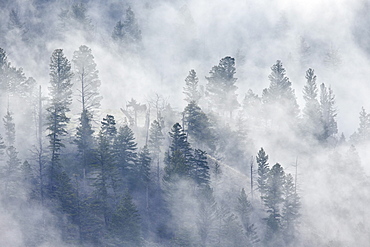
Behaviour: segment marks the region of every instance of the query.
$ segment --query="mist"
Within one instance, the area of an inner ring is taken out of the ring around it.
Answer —
[[[368,100],[370,69],[368,1],[333,0],[294,4],[290,1],[206,0],[111,1],[85,0],[78,1],[2,0],[0,4],[0,46],[7,58],[0,57],[0,114],[3,119],[0,128],[0,246],[367,246],[370,240],[369,209],[370,141],[370,104]],[[274,184],[272,170],[282,168],[284,174],[278,202],[272,206],[268,192],[263,189],[262,163],[257,161],[262,147],[268,156],[266,184]],[[52,57],[58,49],[62,49],[60,57],[69,62],[71,74],[65,81],[68,89],[60,91],[53,87]],[[91,54],[86,98],[82,98],[84,71],[75,61],[85,45],[87,54]],[[61,112],[60,133],[53,128],[52,121],[59,98],[67,110]],[[286,211],[289,196],[294,196],[297,212],[288,220]],[[278,227],[273,228],[269,220],[271,209],[281,211],[274,216]],[[216,77],[225,66],[233,71],[226,77]],[[288,173],[292,175],[294,192],[288,190]],[[313,69],[315,77],[309,85],[308,68]],[[190,77],[192,69],[196,72],[196,79]],[[289,83],[279,88],[285,77]]]

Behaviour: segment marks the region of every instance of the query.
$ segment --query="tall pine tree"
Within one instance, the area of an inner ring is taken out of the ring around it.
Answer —
[[[47,119],[47,128],[49,131],[48,137],[50,138],[49,143],[49,147],[51,151],[51,159],[49,175],[49,191],[52,197],[56,190],[58,174],[61,174],[60,153],[64,145],[61,138],[67,134],[66,126],[70,119],[65,114],[70,111],[69,107],[72,100],[72,83],[71,81],[73,74],[71,70],[71,64],[64,55],[62,49],[56,49],[51,56],[50,71],[50,94],[51,100],[50,105],[47,109],[48,114]]]

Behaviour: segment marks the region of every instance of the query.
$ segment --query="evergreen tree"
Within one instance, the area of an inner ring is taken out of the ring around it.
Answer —
[[[3,140],[3,138],[0,134],[0,161],[2,161],[2,156],[3,156],[5,152],[4,152],[6,148],[6,146]]]
[[[113,147],[113,139],[115,138],[117,131],[115,125],[114,115],[107,115],[101,123],[101,129],[98,136],[98,143],[95,156],[96,161],[93,163],[95,175],[93,185],[94,189],[94,193],[97,203],[99,210],[103,216],[105,228],[109,226],[111,216],[111,212],[108,201],[109,197],[108,191],[114,188],[114,180],[118,177],[118,173],[116,169],[114,152]]]
[[[137,185],[147,187],[150,181],[150,171],[151,159],[149,149],[145,145],[142,150],[138,153],[138,158],[136,170],[136,178],[135,180]]]
[[[359,127],[357,131],[350,137],[353,142],[357,144],[358,143],[362,143],[366,142],[370,140],[370,113],[369,115],[363,107],[362,107],[359,118],[360,122],[359,123]]]
[[[47,109],[48,113],[47,119],[48,123],[47,124],[49,132],[48,136],[50,139],[51,160],[49,178],[49,191],[53,197],[53,195],[56,189],[56,180],[58,176],[57,173],[61,173],[60,154],[61,149],[64,145],[61,138],[67,134],[66,126],[70,119],[65,114],[70,110],[69,107],[71,103],[72,90],[71,89],[72,85],[71,81],[73,74],[71,71],[71,67],[70,63],[64,55],[62,49],[56,49],[51,56],[50,71],[50,84],[51,82],[50,92],[51,100],[50,105]]]
[[[323,82],[320,87],[321,90],[320,95],[320,106],[321,110],[322,118],[323,131],[320,139],[323,141],[328,141],[329,138],[334,136],[338,131],[337,127],[337,123],[335,119],[337,114],[334,106],[335,102],[335,97],[331,88],[326,88],[325,84]]]
[[[196,103],[198,103],[198,102],[201,97],[201,95],[199,91],[198,90],[198,84],[199,80],[196,74],[195,70],[190,70],[188,75],[185,80],[187,86],[183,87],[183,92],[186,96],[185,101],[187,101],[189,103],[193,101]]]
[[[164,137],[162,131],[162,127],[160,123],[156,120],[155,119],[151,125],[149,137],[149,149],[152,151],[150,152],[154,154],[158,157],[161,151],[161,148],[163,144]]]
[[[153,156],[153,161],[155,160],[156,164],[157,182],[158,187],[160,183],[160,161],[161,149],[164,138],[162,131],[162,127],[160,123],[156,120],[154,120],[152,124],[151,124],[149,136],[149,143],[148,147],[150,151]]]
[[[3,117],[4,127],[6,131],[6,145],[9,146],[13,146],[15,142],[15,124],[13,121],[13,114],[7,108],[7,114]]]
[[[238,198],[238,202],[236,210],[243,226],[247,241],[247,246],[256,246],[256,244],[260,241],[257,233],[257,229],[253,223],[252,223],[250,218],[251,214],[253,211],[253,207],[251,203],[248,199],[246,194],[244,188],[243,188],[239,197]]]
[[[2,175],[4,183],[4,188],[3,192],[5,197],[4,199],[10,200],[8,199],[20,198],[21,173],[21,169],[20,168],[21,162],[18,157],[18,152],[14,146],[15,140],[15,125],[13,119],[12,113],[11,113],[8,108],[7,113],[3,119],[6,137],[6,147],[7,161],[5,166],[3,168]]]
[[[99,96],[98,89],[101,83],[98,77],[98,72],[94,58],[91,53],[91,49],[84,45],[81,45],[79,50],[74,52],[73,58],[76,80],[80,85],[80,89],[78,89],[80,101],[82,106],[82,111],[80,119],[79,118],[80,123],[77,129],[75,142],[77,145],[79,153],[81,157],[81,170],[84,178],[86,175],[86,171],[91,161],[92,151],[94,143],[93,132],[94,134],[91,123],[93,119],[94,110],[98,109],[100,105],[101,96]]]
[[[115,246],[142,246],[141,232],[140,225],[140,216],[130,194],[127,191],[125,195],[122,199],[118,206],[116,211],[112,214],[112,220],[109,231],[113,234],[113,240],[117,245]]]
[[[320,105],[317,99],[318,91],[316,83],[316,76],[313,69],[309,68],[306,72],[306,77],[307,81],[304,87],[303,91],[303,95],[305,102],[305,106],[303,110],[303,121],[304,119],[303,125],[304,131],[318,139],[322,131],[321,120],[321,112]]]
[[[283,188],[285,180],[285,174],[283,169],[280,164],[276,163],[270,170],[267,182],[267,193],[264,199],[264,204],[267,209],[268,217],[266,218],[267,222],[267,226],[266,241],[268,242],[275,241],[280,236],[281,230],[281,205],[284,201],[283,194],[284,196]]]
[[[139,171],[137,169],[137,145],[135,141],[134,134],[130,128],[127,125],[119,128],[116,138],[114,139],[113,148],[117,167],[120,172],[120,177],[126,180],[122,182],[129,182],[125,186],[129,185],[131,189],[136,186],[137,181],[136,180],[136,176]]]
[[[195,101],[191,101],[186,107],[184,111],[184,122],[186,131],[189,136],[194,139],[194,144],[201,143],[207,145],[212,148],[214,148],[214,137],[211,131],[211,125],[207,116],[196,103]]]
[[[171,129],[170,135],[171,139],[170,151],[166,153],[165,163],[166,165],[164,169],[165,173],[163,178],[165,182],[170,182],[179,178],[189,177],[191,169],[191,165],[190,161],[192,156],[190,145],[187,140],[187,137],[179,123],[175,123]]]
[[[70,6],[70,7],[66,9],[62,9],[61,14],[60,12],[59,17],[61,22],[61,26],[64,30],[64,31],[68,30],[72,28],[79,30],[88,31],[92,31],[93,27],[91,20],[88,16],[87,13],[87,6],[83,3],[75,3]]]
[[[282,64],[281,60],[277,60],[277,61],[271,68],[271,73],[269,76],[270,84],[269,88],[263,90],[263,99],[264,103],[274,107],[273,109],[277,109],[282,110],[286,114],[291,117],[297,118],[299,110],[294,91],[291,87],[291,83],[289,79],[286,75],[286,71]]]
[[[214,110],[224,112],[229,112],[232,118],[232,113],[235,108],[239,106],[237,99],[237,94],[234,92],[238,89],[235,85],[237,78],[234,78],[234,74],[236,73],[235,64],[235,59],[229,56],[221,59],[218,66],[214,66],[209,73],[211,75],[206,78],[208,82],[206,86],[206,92],[209,98]]]
[[[130,7],[126,10],[126,15],[124,21],[118,21],[114,29],[112,36],[113,39],[120,44],[132,45],[141,42],[141,31],[138,24],[134,13]]]
[[[98,71],[96,68],[96,64],[94,60],[94,56],[92,54],[91,49],[84,45],[79,47],[79,50],[75,51],[73,56],[74,72],[76,79],[80,86],[80,89],[78,89],[80,99],[79,100],[82,105],[82,112],[87,111],[93,114],[93,111],[100,107],[100,102],[102,98],[99,94],[98,89],[100,87],[101,83],[98,76]]]
[[[261,201],[262,199],[263,201],[267,194],[268,184],[267,185],[269,173],[270,172],[269,165],[267,162],[268,160],[268,156],[265,152],[263,148],[261,148],[258,153],[256,157],[256,161],[258,166],[258,179],[257,177],[258,188],[260,192],[261,196]]]
[[[201,246],[211,246],[215,241],[215,236],[214,227],[216,218],[217,210],[217,205],[213,193],[213,189],[209,186],[205,186],[200,192],[199,197],[198,195],[199,201],[199,210],[197,220],[197,224],[198,232],[200,239]]]
[[[291,245],[294,240],[295,240],[298,222],[300,205],[300,199],[297,193],[293,180],[293,176],[290,174],[288,174],[285,179],[285,182],[283,186],[284,202],[283,202],[281,222],[283,231],[284,239],[287,245]]]
[[[207,160],[206,152],[198,149],[195,149],[193,153],[193,157],[191,160],[192,165],[191,172],[191,176],[196,183],[198,185],[204,187],[204,186],[208,186],[210,182],[210,179],[209,168]]]

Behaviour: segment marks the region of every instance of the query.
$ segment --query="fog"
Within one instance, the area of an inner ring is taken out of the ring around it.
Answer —
[[[118,127],[130,122],[121,109],[126,110],[131,99],[146,105],[147,112],[139,114],[137,126],[131,125],[140,151],[147,143],[147,121],[159,120],[157,111],[162,110],[164,143],[160,153],[151,162],[152,177],[165,174],[165,152],[170,152],[171,138],[168,133],[176,122],[184,124],[183,112],[188,103],[184,99],[185,79],[192,68],[197,72],[200,88],[206,89],[211,68],[227,55],[235,59],[236,97],[241,106],[231,109],[233,116],[212,107],[204,93],[199,105],[210,120],[213,130],[218,139],[214,149],[210,144],[189,138],[192,147],[206,150],[211,174],[210,183],[218,207],[229,205],[231,212],[243,187],[255,208],[253,215],[261,241],[258,246],[272,246],[263,243],[265,210],[256,183],[257,173],[256,156],[261,147],[265,150],[271,167],[277,163],[281,164],[286,174],[290,173],[294,176],[301,203],[296,246],[366,246],[370,241],[369,181],[370,171],[370,139],[360,142],[353,135],[359,128],[361,107],[370,112],[369,90],[370,64],[368,3],[364,1],[337,0],[301,2],[270,0],[251,1],[247,0],[200,0],[112,1],[89,0],[73,1],[13,0],[0,0],[0,48],[4,49],[11,66],[22,68],[26,77],[34,77],[37,87],[30,94],[35,95],[24,97],[0,88],[0,114],[3,118],[9,109],[13,114],[16,134],[15,143],[21,163],[29,160],[33,172],[37,174],[38,131],[37,90],[41,86],[44,108],[50,106],[50,57],[55,49],[62,49],[67,59],[72,62],[74,52],[83,44],[90,48],[97,66],[100,82],[99,93],[103,98],[93,118],[93,129],[97,138],[103,117],[114,114]],[[0,200],[0,246],[89,246],[74,241],[73,231],[77,229],[76,225],[66,230],[67,216],[61,217],[53,203],[41,204],[26,187],[18,184],[17,191],[21,198],[14,201]],[[172,188],[182,192],[170,198],[165,212],[170,212],[173,233],[168,228],[159,233],[150,230],[168,219],[161,219],[142,227],[143,246],[188,246],[176,239],[171,243],[167,238],[176,233],[178,225],[188,230],[179,239],[202,239],[197,234],[201,204],[193,184],[184,180]],[[305,75],[308,68],[315,69],[318,90],[323,82],[335,95],[335,119],[338,131],[324,141],[302,135],[305,102],[303,92],[306,81]],[[259,107],[264,107],[263,90],[269,87],[271,67],[280,59],[292,84],[299,107],[298,122],[277,108],[269,108],[262,113]],[[74,76],[71,111],[66,114],[72,120],[67,124],[68,135],[62,138],[66,145],[61,154],[68,175],[73,176],[77,149],[73,142],[81,112],[78,80]],[[111,36],[118,21],[124,21],[129,6],[134,13],[142,38],[132,44],[118,43]],[[259,96],[262,105],[249,110],[242,103],[249,89]],[[151,212],[141,205],[145,194],[132,194],[144,224]],[[44,122],[42,140],[45,150],[45,164],[50,163],[48,131]],[[82,4],[86,11],[80,20],[73,17],[71,8],[75,4]],[[250,187],[250,170],[251,156],[254,163],[254,192]],[[163,208],[162,195],[153,195],[153,205]],[[228,246],[210,241],[196,246]],[[213,173],[217,164],[221,166],[222,173],[219,178]],[[0,134],[5,139],[6,128],[1,123]],[[5,155],[0,160],[3,171],[7,161]],[[212,224],[209,236],[216,234]],[[341,141],[342,132],[347,141]],[[74,183],[78,187],[82,180]]]

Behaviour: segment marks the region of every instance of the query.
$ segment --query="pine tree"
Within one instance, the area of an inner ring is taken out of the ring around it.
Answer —
[[[326,88],[325,84],[323,82],[320,87],[321,92],[320,93],[320,106],[321,110],[322,118],[323,131],[321,135],[320,140],[324,141],[328,141],[329,138],[334,136],[338,131],[337,127],[337,123],[335,119],[337,114],[334,106],[335,102],[335,97],[331,88]]]
[[[217,209],[217,205],[213,193],[213,189],[209,186],[205,186],[200,192],[199,197],[198,195],[199,201],[199,210],[197,219],[197,223],[198,233],[200,238],[201,246],[211,246],[215,241],[215,237],[214,226],[216,219]]]
[[[316,83],[316,76],[313,69],[309,68],[306,72],[306,77],[307,81],[304,87],[303,91],[303,95],[305,102],[305,106],[303,110],[303,125],[304,131],[311,135],[312,135],[316,138],[319,138],[321,131],[322,133],[321,118],[321,112],[320,105],[317,99],[318,91]]]
[[[120,178],[124,178],[127,184],[123,184],[124,187],[128,185],[131,189],[136,186],[136,176],[138,172],[137,167],[137,144],[135,141],[134,134],[130,128],[127,125],[119,128],[116,138],[114,139],[113,148],[116,161],[116,165],[120,173]]]
[[[118,237],[118,246],[141,246],[142,244],[140,224],[140,216],[130,194],[127,192],[123,198],[118,206],[116,211],[112,214],[112,220],[110,226],[110,231],[116,239]],[[116,242],[117,240],[113,241]]]
[[[118,21],[114,29],[112,36],[113,39],[120,44],[132,45],[141,42],[141,31],[138,24],[134,13],[130,7],[126,10],[126,15],[124,21]]]
[[[51,56],[50,71],[50,84],[51,82],[50,92],[51,100],[50,105],[47,109],[49,115],[47,117],[47,128],[49,131],[48,137],[50,138],[50,143],[49,147],[51,151],[51,160],[49,178],[49,191],[53,197],[56,190],[56,182],[57,178],[61,172],[60,155],[61,148],[63,148],[62,137],[67,135],[66,126],[70,119],[65,114],[70,110],[69,107],[71,103],[72,90],[71,89],[72,85],[71,81],[73,74],[71,71],[71,64],[64,55],[62,49],[56,49]]]
[[[157,162],[156,163],[157,183],[158,187],[160,183],[160,164],[161,148],[163,144],[164,137],[162,131],[162,127],[160,123],[156,120],[154,120],[152,124],[151,124],[149,136],[149,143],[148,147],[152,155],[153,161]]]
[[[202,187],[208,186],[210,182],[209,166],[208,165],[207,159],[206,152],[198,149],[195,149],[193,153],[193,157],[191,160],[192,165],[191,170],[191,176],[196,183],[198,185]]]
[[[281,220],[283,233],[286,244],[289,245],[294,241],[297,234],[297,229],[298,219],[300,215],[299,213],[300,205],[300,199],[297,193],[293,180],[293,176],[290,174],[288,174],[285,179],[285,182],[283,186],[284,201],[283,203]]]
[[[98,76],[98,71],[96,68],[96,64],[90,48],[84,45],[81,45],[78,50],[74,52],[73,59],[74,69],[75,69],[74,73],[76,77],[76,81],[79,83],[80,89],[78,89],[80,99],[79,100],[82,105],[82,112],[87,111],[93,114],[95,110],[100,107],[100,102],[102,98],[99,94],[98,89],[100,87],[101,83]]]
[[[98,89],[101,83],[98,77],[98,71],[96,68],[96,64],[90,48],[82,44],[79,48],[79,50],[74,52],[73,58],[76,80],[80,85],[80,89],[78,89],[80,101],[82,106],[82,112],[79,120],[80,124],[77,128],[75,143],[76,143],[81,157],[81,170],[84,178],[86,175],[86,170],[91,162],[92,151],[94,142],[93,135],[94,132],[91,124],[93,117],[94,110],[98,109],[100,105],[101,96],[99,96]]]
[[[13,121],[13,114],[7,108],[7,113],[4,117],[3,119],[4,127],[6,131],[6,145],[9,146],[13,146],[15,142],[15,124]]]
[[[269,164],[267,163],[268,159],[268,154],[267,156],[263,148],[261,148],[258,153],[256,157],[256,161],[258,166],[258,179],[257,177],[258,188],[260,192],[261,196],[261,201],[262,199],[263,201],[267,194],[268,184],[267,185],[269,173],[270,171]]]
[[[350,137],[353,142],[357,144],[366,142],[370,140],[370,113],[369,115],[363,107],[362,107],[359,118],[360,122],[359,123],[359,127],[357,131]]]
[[[284,111],[284,113],[291,117],[295,118],[298,116],[299,110],[294,91],[291,87],[292,84],[289,79],[286,75],[286,71],[282,64],[281,60],[277,60],[277,61],[271,68],[271,73],[269,76],[270,84],[269,88],[263,90],[263,96],[262,96],[264,103],[269,105],[274,106],[274,109],[278,109]]]
[[[196,74],[195,70],[190,70],[188,75],[185,80],[187,86],[183,87],[183,92],[186,96],[185,101],[187,101],[189,103],[193,101],[196,103],[198,103],[198,102],[201,97],[201,95],[199,91],[198,90],[198,84],[199,80]]]
[[[194,144],[201,143],[206,145],[214,149],[214,137],[211,130],[211,125],[209,120],[207,116],[196,103],[195,101],[191,101],[186,107],[184,111],[184,123],[186,131],[189,136],[194,139]]]
[[[260,242],[257,232],[257,230],[256,226],[252,223],[250,218],[251,214],[253,211],[253,207],[251,203],[248,199],[244,189],[244,187],[241,191],[240,195],[238,198],[238,202],[236,210],[242,223],[247,240],[247,246],[256,246],[257,243]]]
[[[267,193],[264,199],[264,204],[267,209],[268,217],[266,218],[267,222],[267,227],[266,240],[267,242],[274,241],[280,236],[281,230],[281,205],[284,201],[283,194],[284,196],[283,188],[285,180],[285,174],[283,169],[280,164],[276,163],[270,170],[267,182]]]
[[[190,161],[192,156],[190,145],[187,140],[186,134],[184,132],[180,124],[176,122],[171,129],[170,135],[171,139],[170,151],[166,153],[165,163],[166,165],[164,169],[165,173],[163,177],[164,181],[171,182],[180,178],[184,178],[189,177],[191,169],[191,165]]]
[[[99,210],[103,216],[105,228],[109,226],[111,215],[111,211],[109,207],[108,201],[109,197],[108,191],[114,187],[114,181],[118,176],[118,172],[116,169],[114,152],[113,147],[113,140],[117,133],[117,129],[116,131],[114,116],[108,114],[101,123],[101,129],[98,136],[98,143],[96,151],[94,156],[96,160],[93,164],[95,176],[93,181],[94,193],[98,206]]]
[[[137,184],[146,188],[148,185],[150,181],[150,169],[151,161],[149,149],[145,145],[142,150],[138,153],[138,157],[136,169],[136,175],[137,179],[135,179]]]
[[[3,119],[6,137],[6,147],[7,161],[5,167],[2,167],[3,171],[2,170],[2,175],[4,183],[4,190],[3,190],[5,197],[7,200],[16,198],[20,198],[21,172],[20,168],[21,162],[18,157],[18,152],[14,146],[15,140],[15,125],[13,119],[12,113],[11,113],[8,108],[7,113]]]
[[[209,73],[211,75],[206,78],[208,82],[206,86],[206,92],[209,98],[214,110],[224,112],[229,112],[232,118],[232,113],[235,108],[239,106],[237,99],[237,94],[234,92],[238,89],[235,85],[237,78],[234,78],[234,74],[236,73],[235,64],[235,59],[229,56],[221,59],[218,66],[214,66]]]

